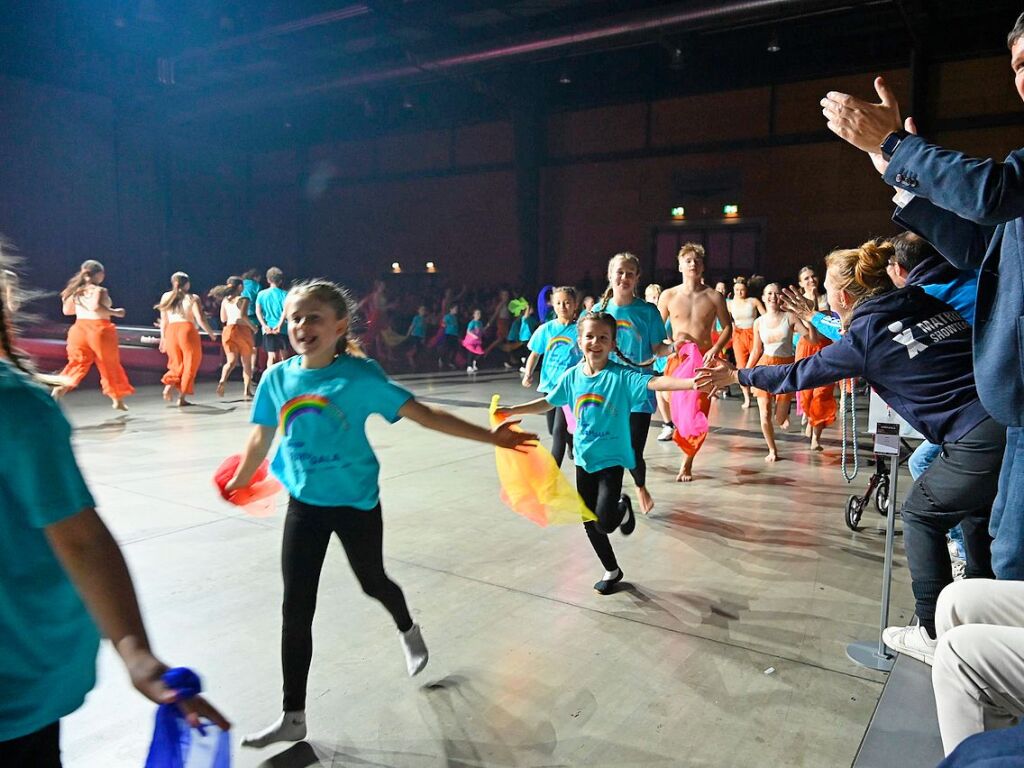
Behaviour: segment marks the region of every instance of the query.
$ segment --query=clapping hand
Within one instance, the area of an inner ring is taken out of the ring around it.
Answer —
[[[868,153],[877,154],[881,144],[889,134],[900,129],[901,125],[899,106],[894,94],[882,77],[875,77],[874,86],[881,103],[871,103],[841,92],[829,91],[820,103],[829,130],[849,143]]]
[[[812,299],[808,298],[794,286],[790,286],[782,289],[779,295],[779,302],[782,309],[795,315],[806,322],[810,320],[817,311],[817,307]]]

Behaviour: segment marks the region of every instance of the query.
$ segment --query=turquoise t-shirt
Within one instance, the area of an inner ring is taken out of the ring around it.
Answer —
[[[262,313],[265,324],[271,328],[275,328],[282,319],[287,291],[277,286],[272,286],[260,291],[256,298],[257,305]],[[284,335],[287,331],[287,323],[282,323],[280,333]]]
[[[454,336],[459,336],[460,329],[458,317],[450,313],[446,313],[443,318],[445,335]]]
[[[256,325],[257,316],[256,315],[256,299],[261,289],[258,281],[250,279],[244,279],[243,282],[242,296],[248,300],[248,307],[247,312],[250,319],[254,321],[254,325]]]
[[[530,351],[542,356],[538,386],[538,391],[542,393],[550,392],[564,372],[576,364],[583,357],[578,342],[577,327],[575,323],[566,324],[556,319],[541,325],[530,338],[528,345]]]
[[[650,376],[637,369],[608,360],[606,367],[594,376],[586,376],[582,361],[564,373],[545,400],[555,406],[570,405],[577,422],[574,437],[574,454],[576,464],[591,474],[615,465],[631,470],[635,465],[635,458],[631,443],[629,417],[631,412],[637,412],[647,400],[650,391],[647,387]]]
[[[529,315],[521,318],[519,330],[519,335],[517,340],[521,342],[529,342],[534,332],[539,325],[539,321],[535,315]]]
[[[418,314],[413,316],[410,328],[410,335],[414,337],[425,338],[426,334],[425,327],[424,318]]]
[[[95,664],[100,635],[80,597],[50,547],[43,529],[95,505],[77,465],[70,444],[71,426],[46,391],[8,363],[0,359],[0,481],[0,693],[0,742],[35,732],[78,709],[95,683]]]
[[[662,374],[665,372],[669,356],[667,353],[666,355],[658,357],[653,364],[653,369],[655,373]],[[665,329],[665,339],[671,339],[673,335],[671,323],[671,319],[665,321],[664,325]]]
[[[482,321],[478,320],[471,320],[468,324],[467,329],[467,333],[471,333],[481,337],[484,325]]]
[[[620,307],[610,300],[605,310],[617,320],[616,345],[633,362],[638,363],[648,360],[654,355],[654,347],[665,340],[664,323],[656,306],[640,299],[634,299],[633,303]],[[653,392],[649,392],[646,404],[634,411],[640,413],[654,413],[656,406],[656,400]],[[624,363],[614,352],[611,359]]]
[[[372,510],[379,501],[379,463],[366,437],[365,422],[375,412],[394,424],[399,418],[398,410],[414,395],[388,378],[376,362],[370,359],[339,355],[331,365],[321,369],[306,369],[301,366],[302,356],[295,356],[268,369],[260,380],[254,400],[251,417],[253,424],[278,427],[279,444],[271,465],[271,470],[295,499],[317,506],[346,506],[364,510]]]

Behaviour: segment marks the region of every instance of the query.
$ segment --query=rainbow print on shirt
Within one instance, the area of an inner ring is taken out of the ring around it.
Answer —
[[[579,421],[581,415],[584,409],[590,407],[599,407],[603,406],[605,399],[602,395],[595,393],[585,393],[576,398],[574,409],[575,418]]]
[[[628,330],[632,331],[634,328],[633,324],[631,321],[624,319],[618,319],[616,322],[617,330]]]
[[[554,347],[562,345],[573,345],[573,341],[570,337],[562,335],[552,337],[547,343],[546,348],[547,351],[551,351]]]
[[[281,407],[279,418],[279,429],[282,435],[288,435],[296,419],[305,414],[311,414],[319,416],[330,406],[329,400],[325,397],[315,395],[303,394],[288,401]]]

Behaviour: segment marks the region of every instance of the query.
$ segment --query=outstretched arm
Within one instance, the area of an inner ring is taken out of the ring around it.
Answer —
[[[445,410],[424,404],[411,397],[399,410],[399,415],[417,423],[426,428],[454,436],[523,452],[520,446],[536,442],[539,437],[535,434],[511,429],[519,421],[506,421],[492,429],[488,429],[465,420]]]
[[[45,527],[45,533],[52,549],[104,635],[110,639],[125,665],[135,688],[152,701],[161,704],[175,702],[176,693],[166,687],[160,678],[168,667],[152,654],[131,578],[119,547],[93,508],[86,508],[76,514]],[[207,718],[223,729],[231,728],[226,718],[201,697],[196,697],[178,702],[190,725],[198,726],[201,718]]]
[[[241,462],[234,476],[225,486],[225,491],[232,491],[248,487],[254,474],[259,466],[266,457],[273,443],[276,427],[260,425],[256,425],[253,429],[246,444]]]
[[[525,403],[513,406],[499,406],[498,411],[503,414],[514,416],[532,414],[543,414],[555,407],[543,397]]]

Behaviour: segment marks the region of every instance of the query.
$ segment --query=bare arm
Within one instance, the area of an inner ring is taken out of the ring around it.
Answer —
[[[759,328],[760,324],[760,318],[755,320],[753,327],[753,343],[751,347],[750,355],[746,361],[737,360],[737,366],[744,368],[753,368],[763,355],[763,343],[761,337]]]
[[[759,299],[753,298],[749,300],[753,302],[756,310],[757,316],[760,316],[766,314],[766,309],[763,304]]]
[[[72,316],[76,315],[75,300],[74,295],[72,295],[62,301],[62,313],[67,316]]]
[[[522,384],[524,387],[528,387],[532,386],[533,380],[533,372],[541,356],[536,353],[531,351],[525,363],[525,371],[522,380]]]
[[[192,312],[193,316],[197,322],[203,329],[211,339],[216,339],[218,335],[210,326],[207,319],[198,296],[192,294]]]
[[[499,410],[501,413],[515,416],[531,414],[543,414],[550,410],[554,407],[543,397],[521,404],[513,406],[500,406]]]
[[[723,329],[716,343],[705,353],[704,358],[705,363],[718,356],[728,343],[732,336],[734,323],[725,300],[719,293],[713,291],[712,299],[716,312],[716,318]]]
[[[512,426],[519,421],[506,421],[491,430],[469,422],[445,410],[423,404],[414,398],[407,401],[399,410],[399,415],[417,423],[426,428],[453,436],[517,450],[524,444],[534,442],[538,439],[536,434],[513,430]]]
[[[247,487],[260,464],[266,457],[273,443],[276,427],[256,425],[251,432],[242,455],[242,459],[234,476],[225,486],[225,491],[232,491]]]
[[[258,301],[255,304],[255,312],[259,323],[262,329],[264,334],[271,333],[273,332],[267,324],[263,314],[261,306]]]
[[[657,306],[660,313],[663,323],[669,319],[668,304],[669,300],[673,294],[672,289],[667,289],[660,294]]]
[[[694,379],[690,379],[676,378],[672,376],[653,376],[648,380],[647,389],[655,391],[682,391],[695,389]]]
[[[162,309],[160,312],[160,316],[159,323],[160,331],[159,352],[166,352],[166,335],[168,323],[168,315],[167,310]],[[161,303],[164,301],[161,298]]]
[[[120,550],[107,528],[92,508],[85,508],[77,514],[46,527],[45,532],[50,545],[103,634],[110,639],[125,665],[137,690],[156,703],[169,703],[175,700],[175,693],[164,685],[160,677],[168,668],[152,654],[130,575]],[[198,725],[200,717],[208,718],[225,730],[231,726],[224,717],[201,697],[194,697],[179,704],[193,726]]]

